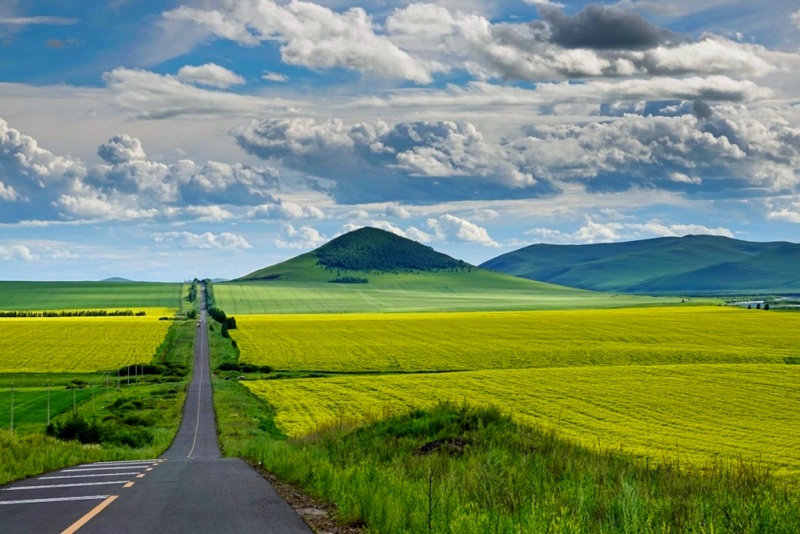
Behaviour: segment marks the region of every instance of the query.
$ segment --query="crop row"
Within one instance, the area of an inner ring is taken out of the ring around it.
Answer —
[[[89,372],[114,369],[130,364],[150,362],[157,348],[162,342],[169,328],[169,322],[159,321],[157,315],[150,315],[146,317],[58,318],[54,319],[0,319],[0,372]]]
[[[262,316],[237,316],[238,330],[231,332],[240,348],[242,362],[271,366],[276,369],[334,371],[338,372],[464,370],[599,365],[642,365],[700,363],[783,363],[785,358],[796,356],[800,347],[800,315],[750,311],[717,307],[669,307],[609,310],[461,313]]]
[[[800,474],[800,453],[796,431],[800,426],[800,412],[797,408],[797,384],[800,377],[800,367],[788,365],[683,365],[675,366],[625,366],[486,371],[417,375],[388,375],[243,382],[252,391],[276,408],[276,424],[290,436],[301,436],[326,426],[369,420],[444,401],[497,406],[522,422],[542,425],[580,443],[605,449],[619,449],[658,462],[664,459],[703,465],[717,459],[762,462],[778,473]]]

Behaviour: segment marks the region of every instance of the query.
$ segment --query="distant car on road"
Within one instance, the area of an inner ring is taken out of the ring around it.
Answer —
[[[197,325],[195,326],[199,327],[201,326],[201,322],[197,322]]]

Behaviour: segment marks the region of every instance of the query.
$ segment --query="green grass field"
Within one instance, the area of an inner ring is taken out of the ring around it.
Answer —
[[[179,308],[181,299],[181,284],[172,283],[84,282],[18,282],[0,281],[0,310],[64,310],[87,309],[128,309],[149,307],[154,308]]]
[[[14,396],[14,425],[17,432],[25,432],[32,428],[42,431],[47,423],[47,405],[48,397],[47,388],[43,386],[37,387],[15,387]],[[74,402],[79,405],[91,399],[92,393],[91,389],[68,390],[63,387],[51,387],[50,400],[51,419],[72,408]],[[0,392],[0,429],[10,429],[11,407],[11,387],[1,387]],[[95,392],[99,398],[103,390],[98,386]]]
[[[800,350],[800,315],[773,313],[735,308],[690,306],[682,307],[559,311],[319,315],[238,316],[238,329],[230,332],[240,347],[242,362],[270,366],[275,369],[344,372],[399,372],[605,365],[649,365],[691,363],[783,363],[785,358],[795,356]]]
[[[454,285],[451,279],[437,281],[435,275],[381,275],[387,278],[386,283],[352,284],[334,284],[322,282],[259,282],[215,284],[213,288],[216,305],[230,315],[251,314],[314,314],[479,311],[616,308],[635,306],[647,306],[680,303],[682,299],[674,297],[655,298],[585,292],[552,286],[532,287],[527,285],[516,287],[510,284],[497,287],[482,285],[480,280],[470,280],[461,285]]]

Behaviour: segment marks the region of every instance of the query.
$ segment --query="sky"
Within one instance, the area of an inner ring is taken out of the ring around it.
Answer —
[[[97,280],[117,276],[136,280],[177,281],[196,277],[233,278],[306,252],[345,232],[364,226],[381,227],[475,264],[533,243],[581,244],[710,233],[752,241],[797,241],[800,234],[800,4],[795,0],[685,0],[663,1],[445,0],[427,3],[404,0],[288,0],[103,0],[84,2],[0,0],[0,280]]]

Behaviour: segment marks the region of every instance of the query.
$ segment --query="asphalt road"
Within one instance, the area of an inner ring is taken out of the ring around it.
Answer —
[[[131,462],[107,462],[77,466],[22,481],[0,488],[0,530],[3,534],[22,533],[192,533],[312,533],[310,529],[296,513],[275,491],[271,485],[242,460],[222,458],[217,444],[215,419],[212,400],[205,310],[202,310],[195,346],[194,374],[187,397],[181,426],[173,444],[159,459]]]

